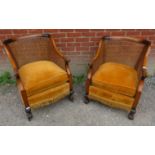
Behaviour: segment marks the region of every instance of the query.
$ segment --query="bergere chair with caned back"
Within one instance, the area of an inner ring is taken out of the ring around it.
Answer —
[[[6,52],[14,70],[17,81],[17,83],[22,100],[25,106],[25,110],[29,121],[32,119],[32,114],[31,109],[43,106],[57,101],[61,99],[66,96],[69,96],[69,99],[73,101],[73,97],[72,76],[69,67],[69,62],[62,54],[56,46],[56,45],[50,34],[44,34],[40,35],[35,35],[17,38],[8,39],[3,42],[5,52]]]
[[[86,94],[84,98],[84,103],[88,103],[90,99],[95,100],[112,107],[124,109],[129,111],[128,118],[130,119],[134,119],[134,115],[136,112],[136,107],[142,92],[142,89],[144,84],[144,80],[147,75],[147,68],[146,64],[151,45],[150,41],[131,38],[125,37],[111,37],[107,36],[103,37],[99,44],[99,46],[95,56],[92,61],[89,68],[88,76],[86,82]]]

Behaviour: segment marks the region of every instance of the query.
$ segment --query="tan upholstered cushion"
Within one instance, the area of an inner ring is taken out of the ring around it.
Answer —
[[[128,110],[126,111],[130,111],[132,106],[134,102],[134,98],[128,96],[115,93],[112,92],[105,89],[93,86],[90,86],[89,89],[89,98],[94,99],[92,100],[96,100],[111,107],[113,107]]]
[[[30,96],[43,91],[47,89],[49,89],[65,83],[68,81],[68,77],[66,71],[65,71],[57,65],[54,63],[50,61],[38,61],[34,62],[27,64],[23,66],[19,69],[19,75],[23,84],[25,89],[26,89],[27,95]]]
[[[59,86],[49,89],[46,90],[36,94],[28,97],[28,100],[31,108],[36,108],[41,107],[46,105],[51,104],[63,98],[68,95],[69,95],[70,91],[69,83],[64,83],[66,84],[63,84]]]
[[[125,95],[132,97],[135,95],[137,87],[138,81],[137,73],[135,69],[129,66],[122,64],[115,63],[109,62],[101,65],[92,78],[92,85],[98,87],[99,87],[112,92]]]

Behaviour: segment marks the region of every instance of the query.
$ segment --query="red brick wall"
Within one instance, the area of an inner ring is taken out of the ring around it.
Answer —
[[[44,33],[48,32],[52,34],[52,35],[55,39],[57,43],[58,47],[60,47],[66,54],[70,55],[77,53],[76,55],[80,55],[83,54],[84,51],[89,52],[93,52],[96,48],[98,44],[99,39],[105,35],[120,36],[128,36],[138,38],[144,38],[148,39],[152,41],[152,49],[155,49],[155,28],[154,30],[148,29],[150,30],[137,30],[131,29],[127,30],[119,29],[110,30],[100,29],[92,29],[94,30],[88,29],[75,29],[77,30],[71,29],[60,29],[62,30],[56,29],[51,29],[47,30],[43,29],[21,29],[13,30],[9,29],[9,30],[0,29],[0,40],[2,40],[13,36],[17,36],[17,37],[25,35],[35,34],[40,33]]]
[[[97,48],[100,38],[104,36],[104,35],[119,36],[128,36],[138,38],[143,38],[148,39],[153,42],[152,43],[152,54],[155,55],[155,29],[151,30],[152,29],[147,30],[131,29],[126,30],[120,29],[107,29],[109,30],[101,29],[51,29],[22,29],[12,30],[14,29],[4,30],[0,29],[0,40],[1,40],[14,36],[18,37],[21,36],[33,34],[44,33],[51,33],[52,35],[55,39],[57,46],[62,50],[64,54],[72,59],[72,63],[77,62],[82,64],[90,60]]]

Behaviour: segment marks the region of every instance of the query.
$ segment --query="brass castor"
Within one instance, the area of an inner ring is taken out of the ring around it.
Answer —
[[[88,104],[90,100],[89,99],[87,95],[85,95],[84,98],[84,103],[87,104]]]
[[[136,109],[131,109],[131,110],[128,115],[128,119],[133,120],[134,120],[134,116],[136,112]]]
[[[28,121],[31,121],[33,117],[31,110],[31,109],[32,108],[28,107],[26,108],[25,109],[25,110]]]
[[[69,99],[72,103],[74,100],[74,91],[71,91],[69,95]]]

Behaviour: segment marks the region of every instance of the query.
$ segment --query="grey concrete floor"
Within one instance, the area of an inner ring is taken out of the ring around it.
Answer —
[[[92,101],[88,105],[84,104],[82,99],[83,95],[83,86],[75,86],[75,100],[73,103],[68,100],[68,98],[63,99],[57,103],[39,109],[33,110],[34,118],[30,123],[25,116],[24,107],[21,103],[16,86],[14,85],[0,86],[0,125],[3,126],[42,126],[98,126],[105,125],[109,126],[124,125],[122,126],[129,125],[145,125],[143,126],[150,125],[155,125],[155,78],[151,78],[146,80],[144,90],[138,106],[134,121],[128,120],[126,111],[115,109],[105,106],[102,104]]]

